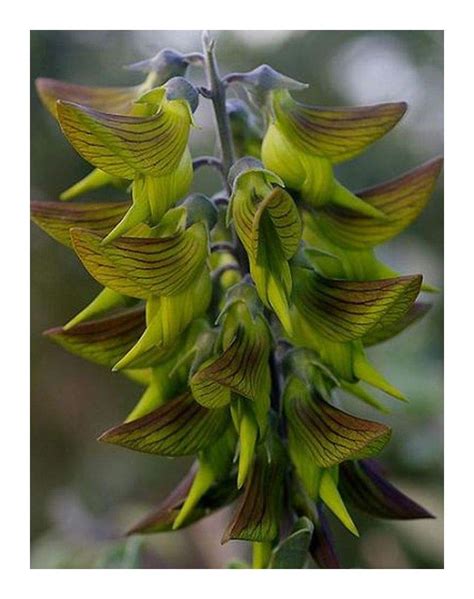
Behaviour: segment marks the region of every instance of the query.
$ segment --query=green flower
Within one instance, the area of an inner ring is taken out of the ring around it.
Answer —
[[[213,409],[230,406],[235,427],[240,439],[240,451],[238,481],[239,488],[243,485],[251,465],[257,441],[265,438],[268,426],[268,414],[270,406],[270,371],[268,362],[271,345],[271,335],[267,323],[258,307],[254,289],[245,282],[230,289],[227,298],[227,302],[220,316],[221,329],[210,355],[195,368],[190,379],[191,390],[196,401],[207,408]]]
[[[291,332],[290,307],[290,299],[292,291],[292,278],[289,261],[298,250],[302,232],[302,224],[297,208],[291,197],[283,188],[283,183],[279,177],[264,169],[260,162],[250,159],[242,159],[233,166],[230,176],[233,181],[233,188],[228,215],[228,222],[233,222],[237,233],[247,253],[250,266],[250,272],[260,298],[265,305],[276,313],[286,331]]]
[[[124,217],[103,241],[108,243],[130,231],[140,223],[158,224],[165,213],[175,202],[186,194],[192,181],[192,160],[187,146],[193,111],[197,105],[197,93],[191,85],[181,78],[174,78],[163,86],[149,91],[136,100],[133,112],[140,116],[125,116],[101,112],[91,108],[59,100],[57,104],[58,117],[62,130],[75,149],[89,162],[108,175],[132,181],[132,205]]]
[[[298,191],[305,202],[312,206],[320,208],[334,205],[368,217],[383,218],[383,212],[354,195],[334,178],[333,165],[356,156],[372,143],[388,132],[400,119],[406,111],[406,103],[382,104],[368,107],[344,108],[330,108],[309,106],[296,102],[286,89],[272,91],[270,105],[270,123],[263,140],[262,149],[262,158],[265,166],[279,175],[287,186]]]

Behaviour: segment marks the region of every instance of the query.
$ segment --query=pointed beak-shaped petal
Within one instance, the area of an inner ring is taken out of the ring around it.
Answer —
[[[342,495],[359,509],[376,517],[391,519],[407,520],[434,517],[428,511],[401,492],[381,475],[380,470],[372,460],[362,460],[354,462],[348,461],[340,466],[340,482]]]
[[[228,409],[207,410],[194,401],[190,393],[186,393],[166,403],[147,415],[130,422],[114,427],[105,432],[99,437],[100,441],[117,445],[141,452],[165,456],[173,456],[192,455],[214,443],[222,434],[229,423],[230,416]]]
[[[254,465],[245,485],[244,493],[235,513],[224,534],[222,541],[224,543],[232,539],[238,539],[256,542],[269,542],[274,540],[278,534],[283,495],[283,484],[285,468],[284,455],[276,439],[272,447],[267,452],[264,446],[259,448]]]

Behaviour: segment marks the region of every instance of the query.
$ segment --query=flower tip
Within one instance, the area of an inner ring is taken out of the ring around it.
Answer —
[[[428,293],[439,293],[441,292],[441,288],[437,287],[438,286],[431,285],[427,283],[424,283],[421,287],[421,291]]]
[[[97,437],[97,441],[99,442],[108,443],[110,442],[110,430],[107,430],[102,433]]]
[[[104,247],[105,246],[109,244],[116,239],[119,235],[115,234],[114,231],[111,231],[107,236],[100,241],[100,246]]]
[[[72,190],[72,188],[68,188],[68,189],[59,194],[59,200],[63,201],[67,201],[73,198],[75,194],[74,193]]]
[[[209,31],[208,30],[204,30],[201,37],[202,43],[204,47],[207,51],[211,51],[214,47],[215,45],[215,41],[211,36]]]

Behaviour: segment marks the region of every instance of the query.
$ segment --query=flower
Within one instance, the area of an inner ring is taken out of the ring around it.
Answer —
[[[149,91],[135,101],[134,112],[141,116],[125,116],[107,113],[69,102],[59,100],[57,104],[58,117],[62,130],[70,142],[83,157],[102,171],[112,176],[132,181],[132,205],[123,218],[103,241],[108,243],[128,232],[141,223],[157,224],[170,206],[187,193],[192,180],[192,160],[187,146],[193,111],[197,105],[197,91],[182,78],[174,78],[163,86]]]
[[[298,191],[303,201],[314,207],[320,208],[334,205],[368,217],[383,218],[383,212],[354,195],[334,178],[333,165],[354,157],[390,130],[400,119],[406,111],[406,103],[389,103],[366,107],[344,108],[329,108],[304,105],[294,100],[286,88],[272,91],[270,106],[270,122],[262,144],[262,159],[265,166],[279,175],[287,186]]]
[[[157,86],[161,86],[174,77],[184,77],[188,66],[196,62],[196,54],[183,54],[170,49],[164,49],[152,58],[127,66],[129,70],[141,71],[148,74],[142,84],[129,87],[95,87],[73,84],[63,81],[45,78],[38,78],[35,83],[38,94],[44,105],[55,119],[58,120],[58,101],[70,102],[102,112],[121,115],[132,115],[136,109],[136,102],[145,94]],[[100,169],[96,168],[88,175],[61,194],[60,199],[69,200],[95,189],[108,185],[125,189],[130,185],[127,179],[109,174]]]
[[[237,233],[247,253],[252,278],[255,283],[260,298],[265,305],[276,313],[286,331],[291,332],[289,307],[292,290],[292,278],[289,261],[295,254],[299,247],[302,231],[302,224],[297,208],[290,195],[283,189],[284,185],[280,178],[264,168],[259,162],[249,158],[243,158],[236,163],[230,173],[233,189],[228,212],[228,222],[233,222]]]

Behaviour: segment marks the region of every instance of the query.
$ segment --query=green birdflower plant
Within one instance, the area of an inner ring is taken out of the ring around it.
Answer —
[[[235,539],[252,542],[254,568],[304,568],[313,560],[321,568],[342,568],[327,524],[329,510],[351,534],[358,536],[357,509],[377,518],[400,519],[431,518],[431,514],[388,482],[374,459],[390,441],[391,429],[385,424],[359,417],[343,406],[351,396],[377,410],[387,411],[371,388],[404,402],[404,393],[387,381],[367,357],[366,348],[392,338],[425,314],[430,305],[417,299],[421,291],[434,291],[419,274],[401,275],[378,259],[375,248],[400,233],[418,217],[429,199],[443,164],[439,157],[372,188],[353,193],[337,180],[333,166],[353,158],[394,128],[407,109],[404,101],[356,107],[309,106],[295,98],[306,86],[263,65],[247,73],[219,74],[213,39],[203,34],[203,53],[184,54],[168,49],[130,68],[146,73],[144,83],[130,88],[86,87],[48,79],[37,79],[37,92],[72,146],[94,168],[88,176],[61,194],[60,200],[68,201],[103,186],[129,191],[129,202],[33,202],[31,219],[48,234],[75,252],[87,271],[104,288],[90,304],[63,326],[46,331],[48,337],[72,353],[121,373],[143,387],[143,394],[124,422],[105,431],[98,440],[158,456],[195,456],[194,465],[176,489],[151,513],[132,526],[128,534],[151,534],[183,528],[234,502],[234,511],[222,536],[222,543]],[[190,157],[189,141],[199,100],[212,102],[220,156]],[[214,197],[190,192],[194,170],[206,166],[215,169],[218,184]],[[185,78],[190,65],[205,72],[208,85],[199,87]],[[232,88],[241,90],[240,97],[226,98]]]

